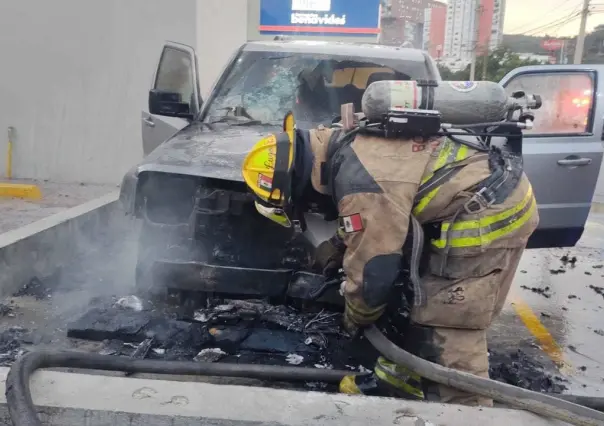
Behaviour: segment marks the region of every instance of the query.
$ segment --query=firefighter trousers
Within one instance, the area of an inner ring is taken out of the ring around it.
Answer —
[[[442,289],[436,293],[428,290],[428,301],[425,307],[413,307],[411,315],[412,321],[404,337],[405,349],[422,358],[446,367],[489,378],[489,364],[487,344],[487,329],[501,311],[508,294],[524,249],[523,247],[507,249],[507,266],[502,270],[484,277],[461,279],[451,279],[430,275],[422,278],[423,285],[429,289]],[[492,400],[424,380],[424,392],[427,400],[436,400],[441,402],[475,406],[493,406]],[[443,309],[455,317],[445,321],[442,317]],[[443,325],[421,325],[418,321],[423,323]]]

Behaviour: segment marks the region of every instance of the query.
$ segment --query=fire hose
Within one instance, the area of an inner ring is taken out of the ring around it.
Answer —
[[[14,426],[42,426],[32,399],[29,383],[31,376],[36,370],[46,368],[65,368],[88,369],[137,373],[220,376],[250,378],[267,380],[306,381],[318,381],[337,383],[346,375],[351,375],[350,371],[261,365],[229,364],[135,359],[77,352],[45,351],[36,351],[24,355],[13,364],[6,379],[6,398],[11,419]],[[555,397],[527,390],[438,365],[415,356],[403,350],[389,341],[377,327],[373,326],[365,330],[365,336],[376,349],[391,361],[406,366],[426,379],[471,393],[481,395],[512,406],[563,421],[573,425],[583,426],[604,425],[604,413],[599,411],[604,408],[604,398],[595,398],[570,395]]]

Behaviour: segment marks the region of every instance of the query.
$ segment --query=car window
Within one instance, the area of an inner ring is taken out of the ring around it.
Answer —
[[[189,53],[170,47],[165,47],[161,58],[156,77],[155,85],[154,89],[179,93],[183,102],[191,102],[194,92],[194,86],[193,69]]]
[[[354,103],[356,111],[360,111],[362,95],[369,80],[378,76],[390,79],[393,75],[402,78],[426,79],[435,78],[425,61],[417,61],[387,60],[319,54],[309,54],[282,52],[257,52],[253,51],[241,53],[216,89],[206,108],[205,121],[219,120],[226,115],[237,112],[249,118],[271,124],[280,125],[287,111],[294,111],[297,121],[309,125],[330,122],[339,115],[341,104]]]
[[[366,89],[369,77],[375,74],[380,74],[384,73],[389,74],[393,77],[395,76],[395,71],[388,67],[364,67],[362,68],[346,68],[334,70],[330,85],[332,87],[342,87],[348,84],[352,84],[360,89]]]
[[[550,73],[536,72],[527,74],[521,74],[513,78],[506,87],[506,91],[510,94],[515,91],[521,90],[530,93],[540,95],[542,99],[542,108],[534,111],[535,120],[533,129],[524,132],[528,134],[577,134],[591,132],[589,119],[593,105],[594,96],[593,91],[594,85],[592,75],[588,73],[573,72],[569,73]]]

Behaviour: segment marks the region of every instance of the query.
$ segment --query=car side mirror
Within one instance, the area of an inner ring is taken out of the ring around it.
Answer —
[[[150,114],[182,118],[190,120],[194,118],[191,110],[191,106],[189,102],[183,102],[181,94],[176,92],[172,92],[154,89],[149,91],[148,104]]]

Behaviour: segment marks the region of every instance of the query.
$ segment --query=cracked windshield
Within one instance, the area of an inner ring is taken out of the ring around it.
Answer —
[[[0,383],[6,396],[0,403],[0,424],[16,426],[87,425],[274,425],[529,426],[604,425],[604,2],[589,0],[91,0],[0,1],[0,267]]]
[[[431,66],[430,62],[421,57],[406,61],[399,61],[384,57],[375,59],[335,54],[321,54],[266,52],[243,52],[235,62],[216,95],[207,114],[209,123],[220,121],[231,122],[241,118],[280,126],[287,111],[293,111],[296,119],[311,123],[322,123],[331,124],[332,120],[340,115],[341,104],[352,103],[360,110],[363,92],[369,84],[380,79],[417,80],[436,78],[436,72]]]

